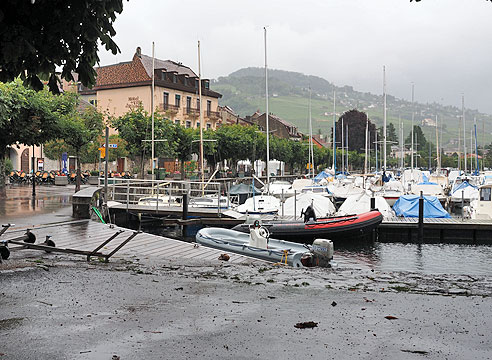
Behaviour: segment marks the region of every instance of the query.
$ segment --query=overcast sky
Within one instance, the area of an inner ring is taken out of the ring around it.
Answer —
[[[268,67],[298,72],[322,77],[340,86],[351,85],[356,90],[382,94],[382,66],[386,66],[388,93],[409,100],[411,96],[411,83],[415,82],[415,100],[421,102],[436,102],[461,106],[461,95],[465,93],[465,106],[492,114],[492,3],[484,0],[423,0],[417,3],[406,0],[262,0],[235,1],[231,0],[183,0],[178,1],[132,0],[124,2],[124,9],[115,24],[117,34],[115,39],[122,52],[116,56],[102,49],[100,53],[101,65],[131,60],[137,46],[141,47],[144,54],[151,55],[151,43],[155,40],[157,58],[179,61],[197,71],[197,41],[201,40],[202,58],[202,77],[217,78],[244,67],[264,66],[263,26],[268,25]]]

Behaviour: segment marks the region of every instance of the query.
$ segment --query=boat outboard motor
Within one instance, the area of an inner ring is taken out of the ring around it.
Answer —
[[[316,215],[314,209],[313,210],[312,206],[308,206],[304,212],[304,223],[306,223],[309,221],[316,221]]]
[[[309,267],[317,266],[322,267],[331,267],[330,261],[333,259],[334,249],[332,241],[327,239],[315,239],[311,247],[310,252],[305,253],[301,259],[301,262],[304,266]]]

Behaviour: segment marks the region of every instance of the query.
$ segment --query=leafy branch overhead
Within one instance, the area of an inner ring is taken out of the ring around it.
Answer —
[[[55,72],[57,67],[62,68],[61,77],[68,81],[74,80],[72,72],[80,74],[78,80],[84,85],[89,87],[95,83],[96,73],[93,66],[100,61],[97,53],[99,41],[106,49],[114,54],[119,53],[119,48],[111,38],[116,34],[113,25],[117,15],[123,11],[123,0],[113,0],[2,0],[0,6],[0,81],[7,82],[19,77],[28,85],[39,91],[43,88],[42,80],[47,81],[50,91],[58,93],[58,80]]]

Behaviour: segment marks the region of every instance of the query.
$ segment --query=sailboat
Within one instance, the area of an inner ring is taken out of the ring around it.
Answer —
[[[277,213],[280,208],[280,200],[276,197],[271,195],[270,190],[270,176],[269,165],[270,159],[269,138],[270,134],[269,127],[269,107],[268,84],[267,49],[267,31],[265,26],[264,29],[264,38],[265,60],[265,88],[266,110],[265,114],[266,130],[266,145],[267,149],[266,156],[266,172],[267,180],[265,186],[266,194],[256,195],[254,193],[252,198],[246,200],[246,202],[238,207],[237,211],[241,213],[256,214],[268,214]]]

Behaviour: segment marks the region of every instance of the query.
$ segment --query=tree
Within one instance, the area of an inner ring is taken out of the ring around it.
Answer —
[[[216,130],[217,146],[217,151],[221,159],[225,159],[230,160],[233,169],[235,169],[238,160],[251,158],[253,151],[253,146],[256,128],[254,127],[244,127],[240,125],[225,125]],[[257,155],[258,153],[258,146],[256,146]]]
[[[144,164],[145,154],[151,154],[151,117],[144,109],[140,103],[137,107],[131,109],[125,114],[117,118],[113,118],[111,121],[112,126],[118,130],[120,136],[126,141],[129,154],[134,157],[139,156],[141,160],[141,176],[144,177]],[[174,153],[174,145],[173,141],[175,128],[171,122],[163,117],[163,114],[156,112],[154,115],[154,140],[169,140],[167,141],[158,141],[154,143],[155,151],[155,156],[165,154],[169,155]]]
[[[195,130],[191,128],[186,128],[178,124],[174,124],[174,136],[173,140],[174,144],[174,150],[177,158],[179,159],[181,168],[181,179],[185,179],[185,162],[191,160],[192,155],[192,151],[193,141],[196,134]]]
[[[366,114],[355,109],[353,109],[342,114],[336,124],[336,137],[337,147],[341,147],[342,139],[342,117],[343,119],[344,128],[343,131],[344,135],[343,144],[346,140],[346,131],[348,127],[348,138],[349,150],[353,150],[359,152],[364,152],[365,146],[365,139],[367,116]],[[374,132],[376,131],[376,126],[369,121],[369,135],[370,133],[369,143],[372,144],[375,140]]]
[[[7,154],[7,147],[13,144],[20,143],[24,144],[28,146],[39,145],[47,141],[57,137],[59,128],[58,126],[59,120],[74,109],[76,104],[76,98],[74,94],[54,95],[50,93],[45,89],[39,92],[34,91],[23,86],[19,80],[9,83],[0,83],[0,197],[6,196],[4,170],[5,158]]]
[[[44,87],[41,79],[48,80],[49,89],[54,93],[59,93],[56,72],[57,67],[61,67],[61,77],[68,81],[73,80],[73,72],[78,73],[78,80],[85,86],[94,85],[96,73],[94,66],[100,60],[97,53],[99,41],[108,50],[115,54],[119,53],[119,48],[112,39],[116,33],[113,26],[117,14],[121,13],[123,9],[123,0],[33,0],[29,1],[3,0],[0,4],[0,65],[2,69],[0,73],[0,81],[4,82],[11,81],[18,77],[24,80],[24,84],[32,86],[35,90],[40,90]]]
[[[103,128],[103,114],[99,112],[94,108],[88,108],[82,113],[76,110],[67,116],[61,119],[60,124],[61,133],[60,134],[66,144],[73,148],[77,159],[77,172],[75,192],[80,191],[81,163],[80,156],[83,148],[88,146],[90,143],[95,141],[97,137],[101,135]]]
[[[66,152],[67,154],[70,150],[70,146],[62,139],[54,139],[56,140],[51,140],[44,144],[44,153],[46,157],[52,160],[58,160],[59,164],[59,169],[61,169],[61,164],[62,154]]]
[[[424,134],[422,131],[421,127],[417,125],[414,125],[414,150],[421,151],[419,150],[424,150],[424,151],[428,148],[428,144]],[[412,133],[411,131],[405,140],[406,145],[407,144],[411,144]]]

